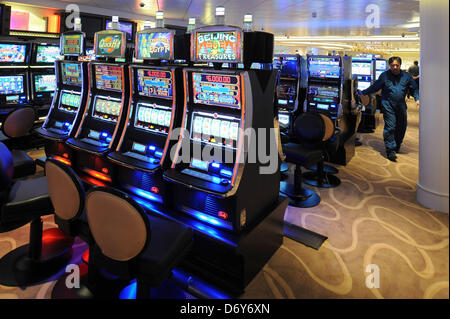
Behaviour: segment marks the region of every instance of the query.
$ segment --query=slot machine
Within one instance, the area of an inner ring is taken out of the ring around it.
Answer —
[[[100,185],[111,182],[112,164],[106,159],[106,155],[117,146],[120,132],[126,119],[129,102],[129,79],[128,62],[130,58],[126,38],[126,33],[115,29],[96,32],[95,36],[94,47],[96,59],[88,64],[88,93],[86,106],[83,112],[80,124],[74,136],[67,139],[66,143],[73,151],[72,163],[81,178],[91,184]],[[117,63],[117,59],[126,61]]]
[[[63,34],[60,39],[60,54],[65,58],[55,62],[56,78],[56,88],[52,103],[46,118],[42,126],[35,131],[47,140],[45,144],[45,152],[47,157],[53,157],[71,166],[71,149],[63,142],[68,138],[74,135],[81,121],[81,114],[83,114],[87,99],[88,73],[87,62],[78,62],[79,56],[83,56],[85,51],[85,33],[78,31],[70,31]]]
[[[131,94],[125,126],[116,149],[107,156],[110,161],[118,165],[113,178],[115,184],[141,198],[162,204],[166,187],[162,175],[163,170],[171,166],[170,149],[176,140],[169,138],[174,127],[178,128],[181,122],[181,112],[183,108],[183,82],[181,67],[168,64],[176,60],[185,60],[189,57],[175,55],[179,37],[174,36],[176,31],[162,28],[155,28],[139,31],[136,36],[135,58],[144,62],[130,65]]]
[[[308,86],[306,100],[306,110],[309,112],[316,112],[325,114],[333,120],[338,133],[333,140],[338,144],[337,151],[333,151],[330,155],[329,161],[336,164],[345,165],[350,161],[354,154],[356,128],[360,114],[358,110],[353,108],[352,102],[351,57],[331,56],[313,56],[308,56],[307,62],[308,64]]]
[[[253,142],[267,134],[266,139],[270,139],[270,130],[273,126],[273,95],[276,81],[277,71],[249,69],[252,61],[243,61],[243,50],[244,32],[238,27],[211,26],[197,29],[193,32],[191,43],[191,62],[214,62],[217,69],[203,68],[183,68],[185,100],[182,127],[186,130],[178,142],[171,169],[165,171],[164,178],[170,182],[171,203],[175,204],[173,208],[203,222],[210,223],[216,227],[237,233],[241,232],[254,222],[269,207],[278,199],[279,185],[279,168],[272,174],[260,174],[261,162],[250,163],[244,139],[244,130],[249,129],[267,129],[260,135],[254,136]],[[222,63],[231,63],[235,68],[221,69]],[[245,69],[237,69],[237,64],[243,62]],[[270,38],[266,33],[260,33],[263,40],[266,35]]]
[[[183,67],[183,104],[181,128],[184,129],[173,149],[173,157],[171,167],[165,170],[163,176],[167,183],[167,205],[163,212],[194,229],[194,248],[184,260],[182,267],[225,289],[242,291],[282,244],[284,212],[288,203],[279,198],[280,164],[274,129],[274,95],[278,70],[251,69],[252,63],[271,64],[273,57],[273,35],[265,32],[244,32],[238,27],[222,25],[196,28],[191,35],[191,60],[196,66]],[[262,172],[263,162],[255,153],[264,147],[277,161],[274,171]],[[228,68],[223,68],[223,63],[228,63]]]
[[[382,73],[388,70],[388,61],[384,59],[378,58],[376,58],[375,61],[375,81],[378,80],[378,79],[381,74]],[[375,94],[376,105],[376,109],[381,110],[381,91],[380,91]],[[374,127],[376,124],[375,122],[375,124]]]
[[[42,43],[34,43],[32,49],[31,62],[29,75],[30,77],[31,99],[38,112],[38,116],[45,116],[48,112],[55,93],[56,85],[55,62],[61,59],[60,50],[59,46],[56,44]]]
[[[303,104],[305,96],[306,85],[304,85],[306,77],[302,72],[302,68],[307,63],[299,54],[292,55],[282,54],[274,56],[273,68],[280,70],[279,78],[276,90],[276,101],[278,108],[278,120],[282,131],[286,131],[289,133],[292,129],[293,118],[303,111]]]
[[[357,78],[357,89],[362,91],[368,88],[374,83],[375,79],[375,60],[371,57],[352,57],[352,78]],[[362,112],[361,117],[361,121],[358,128],[358,132],[363,132],[368,133],[372,132],[375,128],[375,123],[376,102],[374,98],[372,98],[369,105],[365,106]]]
[[[14,109],[22,106],[26,106],[30,104],[29,93],[28,65],[30,53],[30,45],[26,43],[14,42],[0,42],[0,115],[5,116]]]

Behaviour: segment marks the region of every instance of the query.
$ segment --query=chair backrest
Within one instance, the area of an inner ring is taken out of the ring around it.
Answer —
[[[0,143],[0,191],[3,191],[9,188],[12,183],[12,181],[14,173],[14,167],[12,155],[10,151],[7,147],[6,145],[1,142]]]
[[[2,125],[2,129],[4,133],[7,137],[14,138],[25,136],[32,129],[35,118],[35,112],[33,108],[29,107],[24,107],[26,108],[21,108],[14,111],[8,114]]]
[[[100,249],[103,255],[115,261],[128,261],[138,256],[146,247],[150,239],[151,234],[150,229],[150,223],[143,210],[129,195],[116,189],[104,187],[94,187],[87,192],[86,199],[86,211],[89,227],[96,244]]]
[[[61,220],[72,221],[78,219],[81,215],[83,211],[85,202],[85,191],[82,183],[72,168],[55,159],[49,158],[45,163],[45,171],[49,193],[56,214]]]
[[[310,112],[299,114],[294,123],[294,133],[297,138],[303,143],[310,145],[316,145],[321,143],[327,141],[333,137],[335,131],[335,127],[334,123],[330,118],[323,114],[320,113]]]

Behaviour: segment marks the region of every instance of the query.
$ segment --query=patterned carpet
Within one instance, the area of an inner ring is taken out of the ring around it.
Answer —
[[[363,145],[356,149],[356,155],[346,167],[338,167],[342,184],[336,189],[315,189],[323,199],[318,207],[306,209],[289,207],[284,220],[329,237],[318,251],[286,238],[282,246],[248,286],[242,298],[299,298],[323,299],[333,298],[449,298],[449,216],[420,206],[416,200],[416,182],[418,178],[418,111],[414,103],[409,103],[408,128],[406,137],[396,164],[389,161],[385,158],[382,136],[382,117],[378,118],[379,124],[374,134],[358,134]],[[24,289],[0,286],[0,298],[49,298],[53,286],[60,273],[46,282]],[[0,235],[0,256],[28,242],[29,225]],[[80,253],[87,247],[77,239],[73,262],[80,262]],[[45,217],[44,228],[54,227],[52,217]],[[373,270],[379,270],[379,281],[369,281],[377,272]],[[35,157],[43,156],[40,150],[30,154]],[[377,284],[372,288],[368,288],[366,282]]]

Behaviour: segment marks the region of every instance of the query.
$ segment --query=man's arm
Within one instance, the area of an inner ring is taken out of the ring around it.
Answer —
[[[415,81],[413,77],[411,75],[409,78],[408,84],[409,90],[412,94],[415,100],[418,101],[420,100],[419,91],[419,90]]]
[[[385,76],[383,73],[371,86],[361,92],[364,95],[368,95],[374,93],[378,91],[384,87],[385,80]]]

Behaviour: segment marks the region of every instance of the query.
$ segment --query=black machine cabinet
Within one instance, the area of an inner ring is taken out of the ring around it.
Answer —
[[[308,85],[306,101],[306,110],[309,112],[317,112],[325,114],[333,120],[338,131],[332,141],[337,147],[332,147],[333,150],[329,152],[329,156],[328,161],[342,165],[346,165],[354,155],[354,145],[356,129],[359,114],[354,105],[352,96],[351,57],[331,56],[308,56]]]
[[[273,126],[273,97],[276,81],[277,71],[259,70],[228,70],[192,69],[186,68],[184,72],[187,101],[185,105],[182,126],[187,130],[178,143],[178,147],[172,168],[164,172],[164,177],[171,182],[170,186],[172,198],[169,203],[174,203],[176,209],[201,220],[209,222],[219,228],[238,233],[251,226],[261,213],[267,210],[278,199],[279,185],[279,166],[277,161],[274,172],[265,175],[261,170],[264,165],[259,158],[251,158],[257,150],[257,141],[265,138],[265,150],[269,153]],[[252,136],[243,134],[249,132],[253,129],[256,134]],[[229,92],[230,95],[220,97],[221,92]],[[273,155],[279,157],[276,145]],[[247,146],[247,137],[250,136],[250,142]],[[216,99],[210,96],[211,90]],[[273,135],[272,142],[276,141]]]

